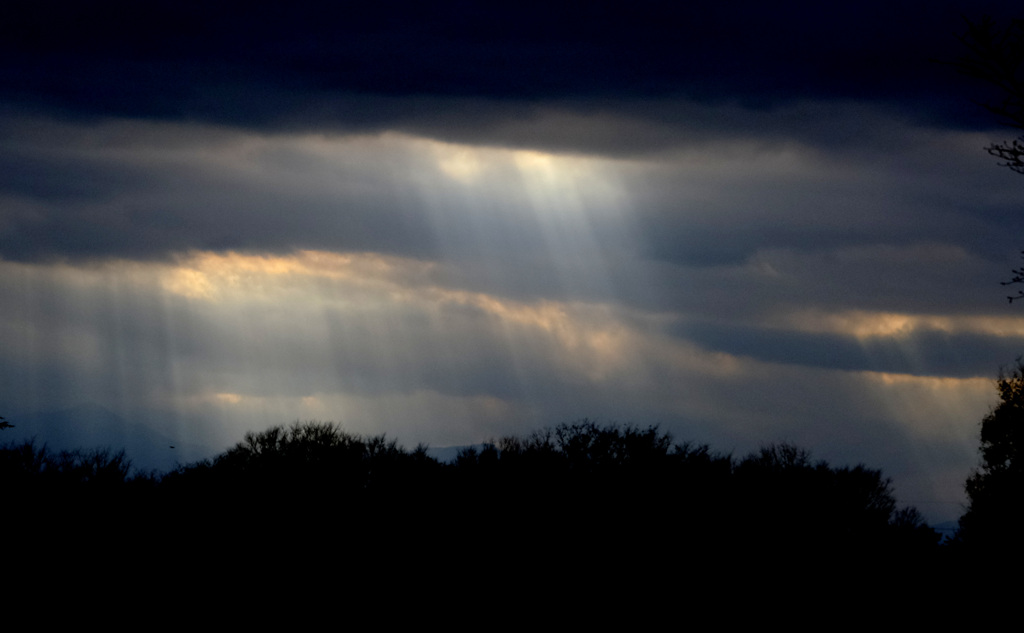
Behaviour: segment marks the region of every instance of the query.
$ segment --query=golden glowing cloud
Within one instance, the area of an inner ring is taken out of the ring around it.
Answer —
[[[463,184],[471,184],[479,178],[484,169],[483,161],[478,151],[465,147],[454,147],[438,144],[437,166],[447,176]]]
[[[635,362],[636,350],[644,347],[641,334],[626,327],[609,305],[540,300],[532,302],[522,302],[484,293],[450,288],[431,282],[428,274],[436,265],[415,260],[364,253],[341,254],[304,250],[289,256],[195,253],[162,271],[162,286],[166,292],[201,301],[218,303],[253,302],[262,294],[275,299],[286,293],[302,293],[304,304],[327,303],[343,309],[358,295],[358,309],[385,309],[389,306],[407,305],[420,312],[440,314],[452,306],[472,308],[490,317],[508,335],[526,340],[540,337],[568,369],[579,372],[594,380],[605,378],[618,366]]]
[[[341,281],[358,285],[383,283],[398,272],[414,268],[421,274],[435,267],[432,263],[368,253],[344,254],[321,251],[301,251],[292,255],[280,256],[198,252],[180,258],[177,265],[162,269],[161,285],[165,291],[194,299],[219,300],[232,291],[240,291],[250,296],[279,286],[283,282],[295,279],[321,279]]]
[[[779,324],[804,332],[849,335],[861,340],[876,337],[895,337],[908,336],[916,331],[929,330],[952,333],[967,333],[1000,336],[1024,336],[1024,317],[973,315],[928,315],[882,312],[850,311],[831,313],[816,311],[804,311],[782,317]]]

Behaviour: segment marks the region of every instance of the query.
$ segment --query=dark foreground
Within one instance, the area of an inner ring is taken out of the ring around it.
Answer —
[[[123,591],[143,590],[147,583],[264,583],[268,586],[337,583],[413,588],[422,595],[444,594],[452,590],[508,592],[562,586],[589,586],[615,592],[659,591],[685,583],[696,596],[752,592],[840,595],[870,578],[875,588],[916,578],[937,580],[977,564],[970,548],[942,545],[913,508],[898,508],[882,473],[862,466],[837,468],[810,460],[806,452],[786,444],[767,447],[740,460],[713,453],[707,447],[676,443],[653,428],[607,427],[581,422],[464,451],[453,464],[438,463],[421,447],[409,452],[383,437],[359,438],[328,424],[305,424],[253,434],[219,457],[161,475],[132,474],[125,456],[101,452],[51,454],[31,444],[2,448],[0,468],[7,508],[5,543],[26,566],[18,572],[59,578],[61,569],[84,571],[94,583],[117,582]]]

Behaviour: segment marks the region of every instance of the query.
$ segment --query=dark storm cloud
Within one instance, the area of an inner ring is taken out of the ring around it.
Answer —
[[[949,174],[965,166],[948,164],[922,179],[921,159],[934,151],[914,142],[911,123],[953,123],[955,73],[926,59],[956,48],[957,10],[943,3],[924,12],[880,2],[837,7],[802,1],[784,7],[696,5],[682,3],[476,6],[471,3],[387,3],[357,10],[333,4],[250,5],[183,3],[42,3],[6,4],[0,28],[0,130],[7,137],[0,145],[0,257],[17,260],[119,256],[144,259],[192,249],[286,252],[296,248],[377,251],[426,258],[470,248],[499,260],[504,249],[523,266],[532,260],[525,250],[543,243],[534,224],[490,218],[483,228],[468,223],[456,187],[437,182],[437,209],[424,215],[422,194],[393,176],[437,168],[370,156],[329,172],[301,151],[273,149],[259,156],[256,175],[171,152],[179,138],[147,135],[128,151],[109,152],[109,139],[77,139],[82,118],[62,132],[32,136],[32,116],[174,119],[280,130],[398,130],[451,142],[659,159],[683,146],[706,155],[736,142],[752,155],[713,169],[669,167],[629,180],[644,256],[688,266],[739,265],[763,248],[845,247],[870,243],[911,244],[955,235],[975,253],[1014,250],[1000,220],[1015,212],[1017,200],[992,200],[985,182],[969,193]],[[831,167],[757,173],[757,152],[789,145],[845,154]],[[178,127],[197,147],[224,137],[212,127]],[[621,227],[598,225],[594,230],[603,249]],[[170,158],[147,156],[146,147]],[[895,158],[880,165],[879,152]]]
[[[112,192],[138,189],[149,179],[143,171],[128,165],[111,166],[79,157],[63,156],[44,157],[16,148],[0,150],[0,191],[10,196],[45,200],[53,202],[68,200],[90,200],[101,201],[110,199]]]
[[[797,99],[859,99],[896,101],[917,119],[963,120],[964,108],[951,102],[952,84],[941,79],[949,70],[926,62],[929,57],[955,56],[960,7],[953,3],[933,3],[924,10],[917,3],[863,2],[840,5],[806,1],[783,3],[637,3],[617,2],[551,3],[381,2],[356,8],[348,3],[73,2],[6,2],[0,22],[0,101],[85,116],[184,118],[243,125],[382,127],[419,115],[416,102],[385,102],[385,108],[346,99],[354,95],[458,97],[491,100],[569,101],[580,107],[595,100],[679,97],[716,102],[736,101],[757,109]],[[973,3],[972,12],[1004,14],[1016,7],[1005,2]]]

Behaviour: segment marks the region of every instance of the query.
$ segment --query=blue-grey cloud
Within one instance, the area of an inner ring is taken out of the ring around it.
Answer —
[[[707,348],[771,363],[791,364],[851,371],[864,371],[925,376],[991,377],[996,368],[1014,354],[1024,352],[1024,337],[945,332],[940,330],[927,329],[888,336],[876,336],[859,339],[850,335],[813,333],[758,327],[709,323],[686,324],[677,328],[675,333]]]

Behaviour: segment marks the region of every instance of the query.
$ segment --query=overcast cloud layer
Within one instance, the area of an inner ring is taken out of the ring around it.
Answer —
[[[994,376],[1024,349],[1024,316],[1001,287],[1022,248],[1024,178],[998,166],[981,148],[1008,135],[969,100],[989,93],[928,58],[955,59],[962,7],[940,3],[927,11],[872,1],[838,8],[812,3],[679,9],[678,3],[587,3],[565,9],[519,2],[505,10],[466,3],[385,3],[360,11],[291,3],[276,8],[197,3],[14,3],[5,4],[0,33],[0,414],[45,442],[44,413],[88,406],[127,421],[126,436],[158,436],[180,452],[141,458],[153,468],[206,456],[253,430],[298,419],[336,420],[357,433],[387,433],[405,444],[459,445],[581,418],[660,425],[678,437],[740,454],[768,441],[794,441],[835,464],[863,462],[894,477],[898,497],[938,521],[959,515],[963,480],[976,461],[978,422],[995,400]],[[971,4],[970,15],[1010,15],[1010,3]]]

